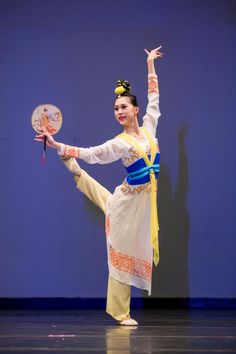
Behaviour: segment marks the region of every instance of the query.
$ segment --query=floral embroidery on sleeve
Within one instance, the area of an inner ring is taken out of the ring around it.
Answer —
[[[110,235],[110,220],[108,216],[107,216],[105,220],[105,231],[106,237],[109,237]]]
[[[64,145],[60,154],[61,155],[65,157],[78,158],[79,158],[80,154],[80,149],[76,147],[68,145]]]
[[[149,94],[151,93],[155,93],[153,92],[159,93],[158,84],[158,82],[156,78],[149,78],[148,81],[148,92]]]

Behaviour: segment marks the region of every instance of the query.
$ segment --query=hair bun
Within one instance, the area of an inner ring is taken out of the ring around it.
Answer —
[[[125,94],[129,94],[131,90],[131,87],[129,82],[124,80],[118,80],[116,86],[115,90],[115,94],[120,95]]]

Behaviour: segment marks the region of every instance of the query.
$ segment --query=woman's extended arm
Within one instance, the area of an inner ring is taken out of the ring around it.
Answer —
[[[60,156],[76,158],[77,159],[82,159],[86,162],[92,164],[98,163],[101,164],[105,164],[113,162],[119,159],[126,154],[129,147],[122,139],[115,138],[107,141],[101,145],[88,148],[84,148],[67,145],[58,142],[54,140],[54,139],[51,135],[44,131],[42,131],[42,134],[36,136],[35,140],[43,143],[45,135],[47,139],[47,146],[48,146],[57,150]]]
[[[160,58],[164,55],[158,50],[162,47],[157,47],[159,48],[154,49],[149,52],[145,49],[145,51],[148,55],[147,59],[148,77],[148,103],[145,116],[143,118],[143,126],[147,128],[152,134],[154,137],[155,135],[159,117],[161,115],[159,107],[159,96],[158,81],[155,69],[155,59]]]

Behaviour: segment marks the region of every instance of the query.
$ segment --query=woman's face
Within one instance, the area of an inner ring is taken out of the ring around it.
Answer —
[[[114,113],[117,121],[123,126],[131,125],[137,119],[139,108],[132,105],[130,101],[129,97],[123,96],[116,99],[114,107]]]

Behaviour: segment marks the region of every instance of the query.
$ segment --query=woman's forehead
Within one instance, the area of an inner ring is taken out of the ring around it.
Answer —
[[[121,105],[125,103],[125,104],[129,103],[130,105],[130,101],[129,97],[125,96],[120,96],[122,97],[118,97],[115,102],[115,106],[117,106]]]

